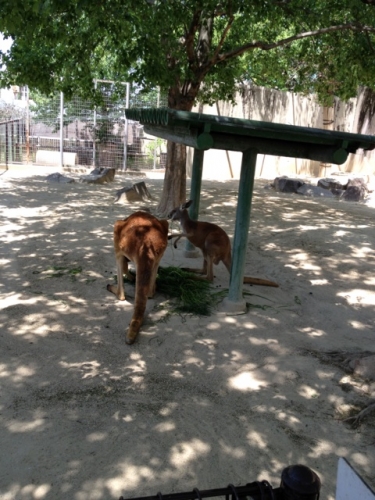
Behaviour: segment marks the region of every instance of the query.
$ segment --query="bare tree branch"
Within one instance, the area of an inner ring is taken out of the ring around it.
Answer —
[[[295,41],[317,36],[338,31],[349,30],[370,33],[370,32],[375,33],[375,27],[367,26],[352,22],[340,25],[333,26],[312,31],[308,31],[271,43],[260,41],[254,41],[236,48],[226,53],[218,55],[216,61],[211,60],[211,65],[210,67],[218,62],[223,62],[227,60],[238,56],[250,50],[258,49],[267,51],[279,47],[287,45]]]
[[[221,49],[224,43],[229,31],[231,28],[235,19],[233,15],[231,15],[225,28],[221,36],[220,40],[214,53],[212,57],[212,61],[217,61],[218,56]]]
[[[195,34],[199,27],[199,23],[201,14],[201,10],[195,11],[187,33],[185,35],[185,41],[186,51],[188,59],[189,65],[191,68],[195,63],[195,52],[194,48],[195,42]]]

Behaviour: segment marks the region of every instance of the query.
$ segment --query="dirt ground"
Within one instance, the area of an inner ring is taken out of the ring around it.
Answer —
[[[375,208],[327,199],[319,200],[272,192],[261,180],[256,182],[245,274],[278,281],[279,289],[246,286],[249,309],[245,315],[229,316],[220,308],[208,317],[175,315],[166,297],[158,294],[148,304],[146,321],[134,346],[125,345],[124,334],[132,313],[134,287],[127,285],[129,302],[119,302],[106,289],[116,272],[112,240],[113,222],[145,204],[113,205],[115,191],[140,179],[119,178],[107,186],[49,183],[44,170],[25,174],[6,172],[0,175],[0,273],[0,390],[0,500],[57,499],[87,500],[127,498],[164,493],[239,485],[263,478],[278,486],[283,467],[302,462],[317,472],[322,481],[321,499],[334,500],[338,457],[345,457],[370,485],[375,486],[375,418],[369,415],[356,430],[341,420],[365,405],[375,390],[370,384],[350,376],[332,364],[323,363],[315,353],[333,350],[375,350]],[[218,223],[233,237],[237,181],[203,181],[200,219]],[[198,262],[184,258],[182,240],[177,251],[169,245],[161,265],[196,266]],[[217,289],[228,287],[228,273],[222,264],[215,270]],[[146,179],[149,192],[158,200],[162,187],[162,179]]]

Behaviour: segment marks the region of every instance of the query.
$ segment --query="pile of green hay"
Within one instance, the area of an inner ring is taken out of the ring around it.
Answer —
[[[171,298],[175,299],[176,303],[175,312],[190,313],[198,315],[210,315],[212,309],[221,299],[225,291],[213,292],[213,288],[210,282],[190,272],[184,270],[179,267],[159,267],[156,283],[157,290],[161,293]]]
[[[213,307],[215,307],[226,294],[227,290],[222,290],[215,292],[210,282],[197,275],[177,267],[169,266],[171,267],[159,267],[156,283],[156,287],[158,292],[166,296],[174,301],[173,311],[177,313],[189,313],[197,315],[210,315]]]

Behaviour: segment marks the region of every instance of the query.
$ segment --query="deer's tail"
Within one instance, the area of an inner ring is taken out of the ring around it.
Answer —
[[[279,287],[279,285],[275,282],[268,280],[258,278],[248,277],[245,276],[243,282],[243,283],[248,284],[258,285],[265,286],[275,287]]]

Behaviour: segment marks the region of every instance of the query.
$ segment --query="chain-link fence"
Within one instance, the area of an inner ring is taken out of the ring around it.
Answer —
[[[14,106],[13,112],[0,105],[0,164],[29,163],[41,165],[65,165],[73,167],[109,167],[124,170],[135,170],[164,168],[166,160],[166,141],[145,134],[143,128],[139,123],[126,120],[125,107],[155,107],[166,106],[166,98],[157,90],[145,93],[136,87],[132,87],[128,84],[117,84],[113,82],[97,80],[94,87],[101,93],[100,104],[95,105],[78,97],[74,97],[68,101],[61,95],[46,97],[36,93],[25,93],[22,107]]]

